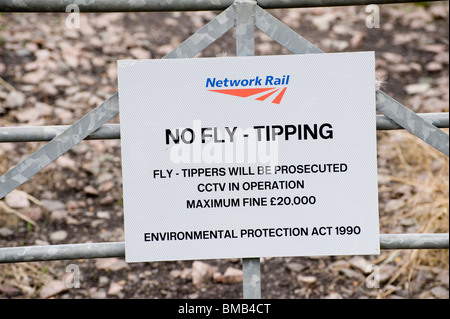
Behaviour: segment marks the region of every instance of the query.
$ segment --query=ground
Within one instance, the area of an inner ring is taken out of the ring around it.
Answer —
[[[219,12],[201,12],[129,13],[81,14],[80,28],[67,28],[65,14],[0,13],[0,126],[71,124],[118,90],[116,60],[127,58],[161,58],[210,20]],[[316,46],[327,52],[376,51],[376,75],[382,82],[382,90],[416,112],[448,112],[448,23],[448,1],[429,4],[380,5],[380,28],[368,28],[365,23],[369,15],[363,6],[351,7],[268,10],[275,16]],[[14,194],[0,201],[0,247],[75,243],[124,241],[120,140],[82,142],[23,185]],[[448,250],[385,250],[378,256],[347,256],[263,258],[261,262],[262,297],[267,299],[340,298],[348,299],[369,298],[421,298],[448,299]],[[217,282],[217,277],[207,276],[203,283],[194,284],[192,278],[193,261],[139,263],[125,264],[122,258],[82,260],[6,264],[0,265],[0,298],[187,298],[242,298],[242,284]],[[380,227],[381,233],[448,233],[448,158],[405,131],[378,131],[378,156]],[[35,142],[0,144],[0,175],[44,144]],[[234,29],[200,53],[197,57],[235,56]],[[260,31],[255,30],[256,55],[290,54]],[[240,260],[202,260],[222,276],[229,267],[241,269]],[[65,285],[66,267],[73,264],[80,270],[80,288],[69,288]],[[372,287],[368,277],[371,272],[367,265],[377,266],[380,270],[380,286]],[[120,123],[119,116],[110,123]]]

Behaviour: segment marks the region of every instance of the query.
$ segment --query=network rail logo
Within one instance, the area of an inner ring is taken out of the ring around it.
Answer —
[[[259,101],[263,101],[272,99],[270,103],[280,104],[287,89],[288,83],[289,85],[290,75],[282,75],[281,77],[277,77],[270,75],[263,77],[257,76],[253,78],[237,79],[222,78],[224,79],[210,78],[206,78],[206,87],[212,92],[225,94],[244,98],[253,97]]]

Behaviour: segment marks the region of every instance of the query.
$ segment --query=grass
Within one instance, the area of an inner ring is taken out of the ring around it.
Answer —
[[[387,174],[381,175],[380,192],[389,194],[383,198],[387,203],[380,210],[380,228],[399,230],[403,228],[418,233],[449,233],[449,158],[406,131],[380,132],[381,137],[380,142],[385,144],[384,151],[390,156]],[[394,292],[397,288],[392,288],[393,283],[397,287],[407,287],[419,269],[430,267],[448,269],[449,263],[449,254],[448,249],[436,250],[415,250],[406,250],[406,255],[398,255],[399,251],[388,251],[381,255],[378,262],[392,257],[397,260],[398,270],[388,281],[380,291],[379,297],[383,298]],[[395,201],[393,213],[386,209],[390,201]],[[396,189],[402,189],[401,193],[395,192]]]

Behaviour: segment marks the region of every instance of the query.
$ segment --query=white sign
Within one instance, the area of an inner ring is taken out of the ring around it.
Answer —
[[[126,262],[287,256],[379,254],[374,55],[373,51],[353,53],[155,60],[122,60],[118,62],[126,257]]]

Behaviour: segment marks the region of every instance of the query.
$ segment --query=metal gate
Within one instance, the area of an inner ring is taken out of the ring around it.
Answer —
[[[281,0],[276,1],[264,0],[161,0],[153,1],[131,0],[92,0],[86,3],[78,1],[80,12],[185,11],[214,10],[223,10],[221,13],[163,58],[192,58],[232,28],[235,27],[237,56],[254,56],[254,27],[256,27],[294,54],[322,53],[322,51],[270,14],[264,9],[379,4],[413,2],[419,1],[385,0]],[[120,124],[104,124],[119,113],[118,94],[115,93],[71,126],[12,127],[0,127],[0,142],[49,141],[48,143],[0,177],[0,199],[30,179],[38,172],[84,139],[120,139]],[[376,90],[376,110],[385,115],[377,115],[377,130],[405,129],[424,141],[447,156],[449,155],[449,136],[439,128],[449,128],[449,113],[416,114],[380,90]],[[0,248],[0,263],[99,258],[125,256],[125,246],[123,242],[96,243]],[[449,249],[449,234],[380,234],[380,249]],[[73,1],[67,0],[2,0],[0,4],[0,12],[64,12]],[[242,262],[243,266],[243,298],[261,298],[260,258],[244,258]]]

